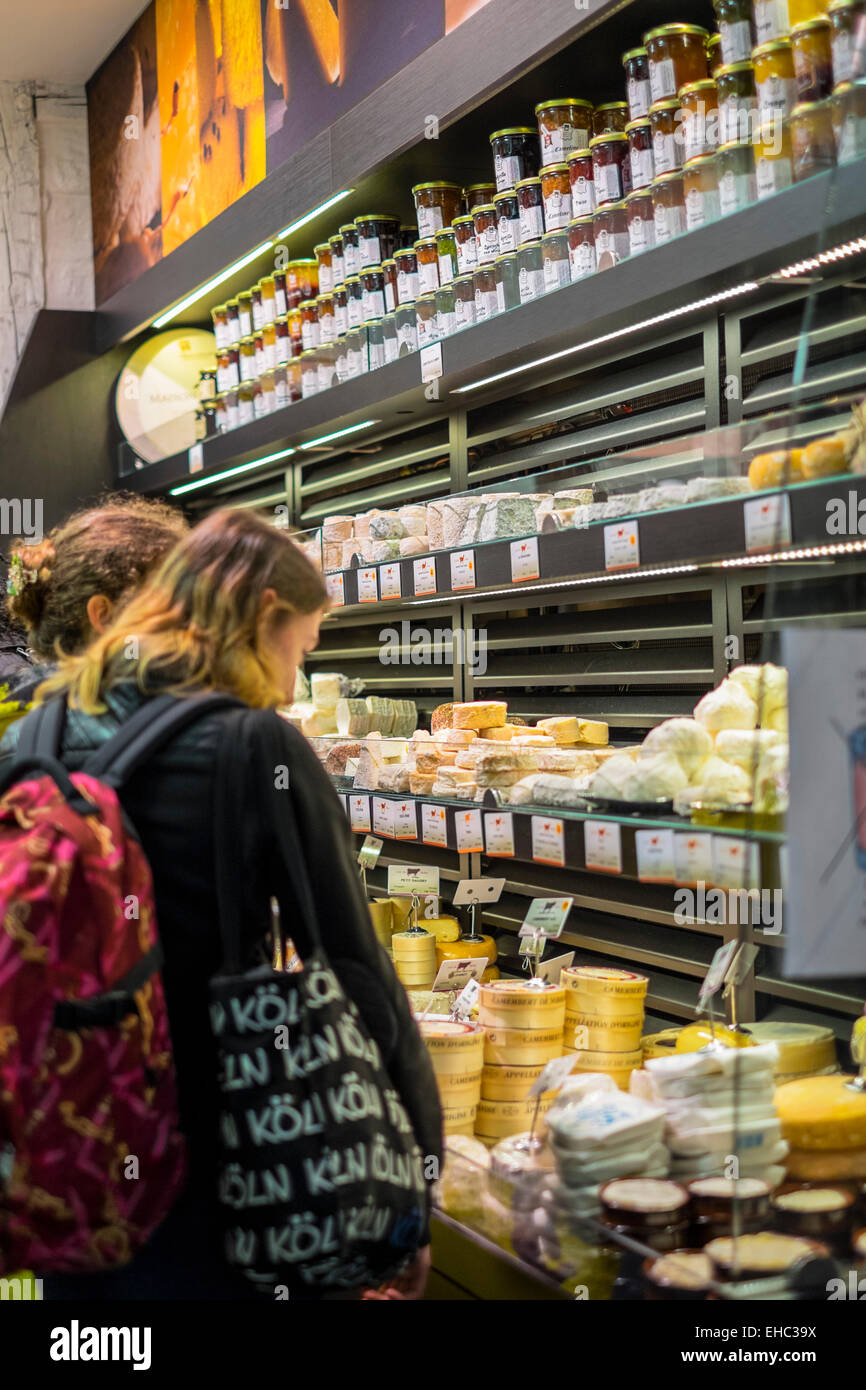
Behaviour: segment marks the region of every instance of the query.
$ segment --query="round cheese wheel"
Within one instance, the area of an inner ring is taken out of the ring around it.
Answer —
[[[420,1030],[437,1076],[444,1073],[465,1075],[477,1069],[483,1057],[485,1038],[483,1031],[475,1025],[440,1019],[419,1019]]]
[[[610,1018],[643,1016],[643,997],[634,995],[601,995],[580,989],[568,989],[566,999],[566,1012],[592,1015],[601,1020]]]
[[[837,1060],[835,1038],[831,1029],[817,1025],[770,1021],[760,1021],[747,1024],[748,1031],[757,1044],[772,1042],[776,1044],[779,1054],[776,1070],[777,1076],[785,1075],[791,1077],[827,1072],[837,1067]]]
[[[530,1088],[540,1075],[546,1063],[537,1063],[526,1065],[506,1066],[484,1065],[481,1075],[481,1097],[493,1101],[515,1101],[525,1099]]]
[[[563,1039],[565,1046],[613,1053],[632,1052],[640,1046],[641,1033],[643,1025],[643,1012],[633,1016],[614,1017],[609,1019],[599,1018],[590,1014],[576,1014],[568,1012],[565,1017]]]
[[[649,982],[648,977],[622,969],[591,966],[577,966],[564,969],[561,974],[561,982],[566,989],[572,991],[579,991],[597,996],[629,996],[633,998],[644,998]]]
[[[641,1047],[644,1060],[661,1056],[670,1056],[675,1050],[676,1040],[681,1030],[678,1026],[652,1034],[643,1036],[641,1040]]]
[[[437,1085],[442,1106],[451,1108],[476,1104],[480,1098],[481,1086],[481,1071],[480,1067],[473,1073],[468,1074],[448,1073],[437,1074]]]
[[[718,1023],[712,1029],[708,1022],[702,1021],[687,1026],[680,1030],[676,1042],[676,1051],[681,1053],[698,1051],[712,1042],[714,1037],[716,1042],[726,1048],[743,1048],[756,1045],[751,1035]]]
[[[435,938],[437,945],[456,942],[460,935],[460,925],[456,917],[446,915],[436,918],[422,918],[424,929],[432,934]]]
[[[481,986],[478,1002],[479,1021],[483,1026],[494,1027],[550,1030],[563,1027],[565,1012],[565,988],[552,985],[534,985],[530,981],[501,980]]]
[[[530,1130],[536,1110],[536,1098],[529,1101],[479,1101],[475,1118],[475,1135],[500,1138],[523,1133]],[[551,1102],[542,1098],[538,1108],[539,1117],[536,1127],[536,1134],[541,1137],[545,1129],[543,1117],[550,1106]]]
[[[392,949],[396,961],[409,962],[420,964],[435,964],[436,940],[432,934],[425,932],[420,933],[408,932],[395,932],[392,936]]]
[[[486,958],[489,964],[493,964],[497,958],[496,942],[492,936],[483,935],[477,939],[460,937],[452,942],[437,941],[436,946],[437,970],[445,960],[474,959]]]
[[[562,1054],[562,1028],[546,1029],[531,1029],[501,1028],[485,1028],[484,1059],[486,1065],[510,1066],[544,1063]]]
[[[778,1087],[775,1094],[776,1109],[781,1122],[783,1136],[793,1148],[809,1150],[854,1150],[866,1147],[866,1092],[850,1089],[854,1077],[829,1075],[795,1080]]]
[[[845,1150],[811,1150],[791,1148],[785,1160],[785,1167],[789,1178],[808,1182],[844,1181],[856,1179],[866,1179],[866,1148]]]

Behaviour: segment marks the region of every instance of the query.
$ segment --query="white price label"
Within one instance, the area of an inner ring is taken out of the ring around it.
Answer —
[[[505,878],[486,878],[464,879],[459,881],[452,900],[454,906],[498,902],[506,882]]]
[[[359,865],[365,869],[374,867],[378,861],[383,845],[383,841],[368,833],[357,856]]]
[[[326,590],[332,606],[337,607],[344,606],[345,602],[344,579],[343,572],[329,573],[325,577]]]
[[[643,882],[673,883],[675,878],[674,832],[669,830],[637,830],[635,834],[638,874],[638,879]]]
[[[674,836],[674,850],[675,882],[680,885],[696,887],[700,883],[707,883],[712,877],[712,835],[708,833],[676,832]]]
[[[622,872],[621,830],[619,823],[586,820],[584,824],[585,860],[587,869],[618,874]]]
[[[556,938],[561,934],[573,904],[573,897],[560,898],[536,898],[531,901],[523,923],[519,931],[519,936],[524,937],[540,936]]]
[[[713,839],[712,855],[713,859],[711,881],[715,887],[727,889],[747,889],[759,886],[759,859],[757,843],[739,837],[715,835]]]
[[[698,999],[698,1011],[703,1008],[707,1001],[717,993],[730,966],[738,945],[737,940],[731,940],[717,950],[713,957],[706,976],[700,987]]]
[[[417,840],[417,819],[416,806],[413,801],[404,802],[398,801],[393,803],[393,832],[396,839]]]
[[[427,384],[443,376],[443,367],[442,346],[441,342],[435,342],[421,349],[420,354],[421,376],[422,383]]]
[[[372,802],[372,829],[378,835],[394,838],[393,804],[390,799],[374,796]]]
[[[445,808],[435,805],[425,804],[421,806],[422,830],[422,843],[444,847],[447,847],[447,826]]]
[[[559,985],[562,971],[568,968],[573,964],[575,953],[571,951],[554,957],[547,961],[538,963],[535,974],[539,978],[550,984]]]
[[[432,988],[434,992],[450,991],[465,986],[468,981],[480,981],[487,966],[487,958],[465,958],[444,961],[436,975]]]
[[[604,527],[605,570],[610,571],[638,567],[640,563],[638,524],[637,520],[627,520]]]
[[[745,550],[749,553],[791,544],[791,524],[790,501],[786,492],[744,501]]]
[[[435,559],[431,556],[426,556],[414,561],[413,567],[414,581],[414,592],[416,597],[424,595],[435,594],[436,590],[436,566]]]
[[[469,1019],[480,993],[480,985],[478,979],[472,978],[464,987],[454,1003],[453,1014],[456,1019]]]
[[[540,578],[538,539],[533,537],[525,540],[513,541],[510,546],[511,570],[512,583]]]
[[[439,893],[439,866],[392,864],[388,866],[388,894],[395,896],[417,896]]]
[[[188,453],[188,470],[190,474],[202,471],[203,467],[203,444],[199,442],[190,447]]]
[[[489,857],[513,857],[515,852],[514,840],[513,817],[512,813],[507,812],[503,813],[494,812],[484,814],[484,825],[486,852]]]
[[[381,566],[379,572],[379,590],[382,599],[389,598],[401,598],[401,568],[399,563]]]
[[[480,810],[475,809],[470,811],[459,811],[455,813],[455,831],[457,852],[464,853],[483,852],[484,848]]]
[[[563,867],[565,862],[564,825],[561,820],[542,816],[531,816],[532,854],[533,861]]]
[[[379,597],[378,588],[378,577],[376,567],[359,569],[357,572],[358,602],[363,603],[377,602]]]
[[[359,832],[369,832],[371,828],[370,801],[369,796],[361,796],[349,795],[349,811],[351,830]]]
[[[572,1071],[577,1060],[576,1052],[565,1056],[555,1058],[548,1062],[528,1092],[528,1098],[534,1098],[550,1091],[559,1089],[566,1078]]]
[[[451,579],[451,586],[453,590],[474,589],[476,585],[475,576],[475,563],[474,550],[454,551],[450,557]]]

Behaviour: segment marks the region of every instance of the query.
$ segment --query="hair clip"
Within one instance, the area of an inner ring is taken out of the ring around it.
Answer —
[[[7,595],[11,597],[18,597],[25,586],[37,580],[38,570],[26,569],[20,555],[15,554],[9,563],[9,571],[6,586]]]

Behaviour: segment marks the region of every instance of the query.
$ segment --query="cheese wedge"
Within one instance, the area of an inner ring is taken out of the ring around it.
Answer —
[[[479,729],[504,725],[506,721],[507,707],[504,702],[491,702],[477,701],[453,705],[453,715],[454,727],[458,729]]]

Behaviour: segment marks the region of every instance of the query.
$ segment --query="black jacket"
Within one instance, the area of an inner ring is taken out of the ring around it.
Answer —
[[[229,712],[216,711],[184,731],[133,776],[121,794],[122,802],[141,840],[153,874],[158,926],[165,957],[163,976],[178,1077],[181,1122],[189,1147],[188,1195],[173,1223],[187,1252],[192,1240],[209,1262],[221,1263],[214,1199],[217,1101],[216,1060],[208,1019],[208,980],[221,965],[212,826],[216,748]],[[305,738],[284,721],[279,721],[293,804],[326,954],[382,1051],[385,1063],[411,1118],[423,1155],[441,1158],[441,1114],[432,1067],[393,966],[376,939],[351,848],[351,836],[336,794]],[[261,786],[251,777],[246,793],[243,842],[237,846],[237,871],[244,883],[250,963],[267,954],[271,895],[291,902],[271,828],[261,813]],[[74,772],[145,699],[133,686],[120,686],[108,695],[109,712],[98,717],[69,710],[61,760]],[[11,725],[0,745],[0,776],[9,768],[25,720]],[[297,921],[283,924],[303,957],[306,944]],[[276,719],[272,713],[250,712],[246,720],[255,739],[257,721]],[[121,1281],[123,1273],[81,1278]],[[178,1255],[171,1245],[165,1259],[177,1266]],[[129,1268],[134,1273],[147,1252],[142,1252]],[[206,1277],[203,1265],[189,1278]],[[153,1276],[160,1282],[167,1261]]]

